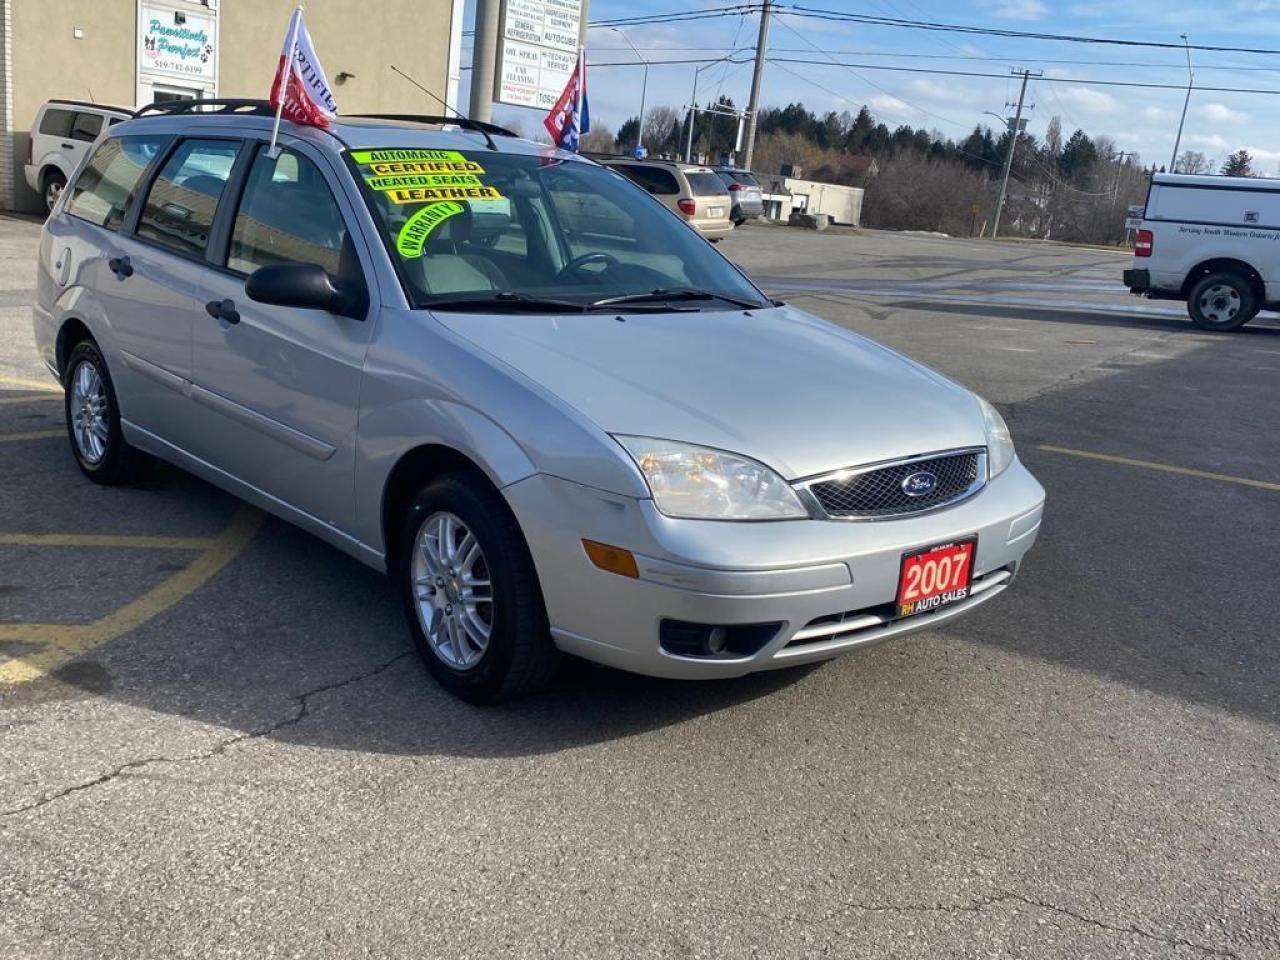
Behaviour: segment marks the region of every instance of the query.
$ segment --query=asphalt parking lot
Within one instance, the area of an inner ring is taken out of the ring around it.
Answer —
[[[29,317],[37,225],[0,219],[0,956],[20,958],[441,957],[1273,958],[1280,955],[1280,660],[1274,609],[1280,596],[1280,322],[1266,318],[1226,337],[1194,331],[1180,306],[1131,299],[1117,282],[1125,257],[1098,250],[879,234],[834,235],[752,226],[721,245],[770,292],[921,359],[993,399],[1007,415],[1022,457],[1049,490],[1046,522],[1026,570],[1006,596],[945,627],[812,668],[710,684],[658,681],[572,664],[550,694],[505,707],[473,709],[441,693],[415,658],[391,587],[371,570],[173,469],[159,469],[139,487],[102,490],[80,478],[62,435],[60,400],[32,352]]]

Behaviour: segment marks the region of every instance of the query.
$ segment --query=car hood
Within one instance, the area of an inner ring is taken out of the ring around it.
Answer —
[[[452,331],[541,385],[610,433],[658,437],[719,448],[761,460],[790,481],[841,468],[958,447],[985,445],[982,413],[967,390],[876,343],[788,306],[751,312],[710,310],[673,313],[488,315],[473,313],[437,313],[436,318]]]

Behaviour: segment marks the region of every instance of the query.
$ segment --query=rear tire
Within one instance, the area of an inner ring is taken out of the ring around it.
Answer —
[[[414,499],[402,523],[397,576],[406,616],[416,647],[434,678],[449,692],[468,702],[481,704],[519,698],[545,687],[554,676],[561,656],[552,641],[540,587],[529,551],[517,522],[499,493],[480,475],[454,472],[429,482]]]
[[[136,479],[145,463],[145,455],[128,444],[123,437],[116,394],[106,363],[96,344],[90,340],[84,340],[74,346],[68,358],[64,374],[64,413],[71,449],[81,470],[88,479],[100,485],[121,485]]]
[[[66,178],[58,169],[53,169],[46,172],[42,180],[42,192],[47,211],[51,214],[66,185]]]
[[[1188,312],[1193,324],[1202,329],[1218,332],[1226,332],[1239,329],[1256,315],[1260,306],[1252,285],[1249,280],[1240,274],[1232,272],[1216,272],[1204,277],[1194,285],[1188,298]]]

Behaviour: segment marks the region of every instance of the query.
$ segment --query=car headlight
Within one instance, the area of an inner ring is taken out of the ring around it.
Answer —
[[[1000,413],[987,401],[978,396],[978,401],[983,413],[988,451],[989,477],[994,478],[1005,470],[1015,458],[1015,449],[1008,426]]]
[[[772,520],[805,518],[809,516],[793,490],[777,473],[757,461],[720,450],[662,439],[616,435],[616,440],[627,450],[643,474],[659,511],[671,518],[730,520]]]

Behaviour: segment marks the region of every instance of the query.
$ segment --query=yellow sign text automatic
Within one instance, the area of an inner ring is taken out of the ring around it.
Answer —
[[[369,164],[399,162],[442,161],[451,162],[466,162],[464,157],[459,151],[427,149],[387,149],[353,151],[351,155],[354,161],[359,164]]]
[[[426,203],[442,201],[501,200],[502,196],[497,189],[487,186],[469,186],[465,187],[437,187],[392,189],[385,192],[390,199],[397,204]]]

